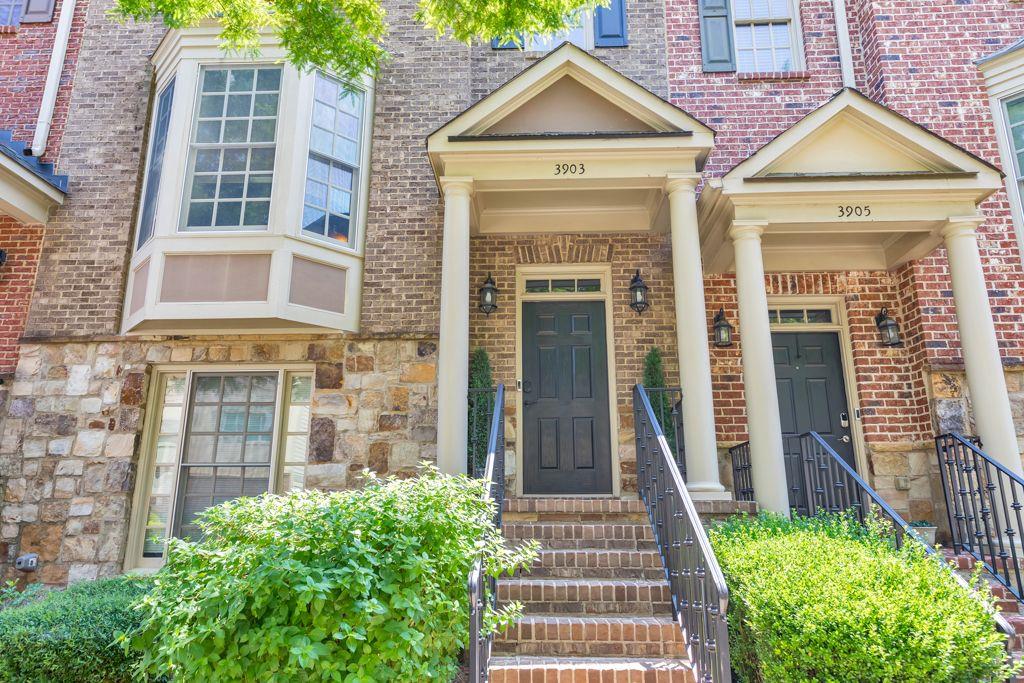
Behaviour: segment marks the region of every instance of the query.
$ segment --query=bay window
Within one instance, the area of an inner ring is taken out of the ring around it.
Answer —
[[[243,63],[222,53],[217,22],[206,22],[196,28],[169,31],[153,56],[157,83],[136,238],[127,291],[123,332],[129,334],[337,332],[358,332],[372,124],[373,82],[368,78],[351,81],[323,71],[300,71],[286,62],[284,51],[271,34],[264,35],[260,58]]]
[[[136,515],[127,563],[130,568],[150,568],[162,565],[168,537],[197,539],[202,533],[196,521],[203,510],[238,497],[302,489],[303,485],[312,395],[312,373],[302,370],[261,370],[222,372],[196,370],[171,369],[157,374],[150,410],[152,424],[148,427],[135,503]]]

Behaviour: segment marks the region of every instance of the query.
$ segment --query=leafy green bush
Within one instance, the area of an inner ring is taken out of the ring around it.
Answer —
[[[201,542],[171,541],[166,567],[156,576],[154,592],[144,600],[145,620],[131,644],[142,652],[142,671],[186,681],[450,681],[456,671],[458,654],[468,641],[467,576],[475,557],[482,555],[489,573],[496,576],[532,561],[535,548],[507,549],[499,531],[491,527],[492,505],[483,499],[484,481],[445,476],[428,467],[419,478],[370,480],[364,488],[343,492],[309,491],[231,501],[204,512],[201,523],[205,536]],[[519,605],[491,615],[490,622],[502,628],[519,615]]]
[[[149,580],[136,577],[119,577],[100,581],[77,583],[66,589],[33,594],[32,601],[0,610],[0,680],[30,682],[120,683],[132,680],[132,671],[137,655],[125,652],[116,642],[119,635],[137,628],[143,616],[134,607],[152,585]]]
[[[909,543],[897,551],[886,537],[846,516],[787,519],[764,514],[756,518],[736,518],[711,530],[710,536],[730,588],[729,630],[732,663],[740,681],[761,682],[831,681],[941,683],[1005,680],[1011,675],[1005,659],[1004,636],[995,629],[988,593],[971,595],[936,558],[927,556],[919,543]]]

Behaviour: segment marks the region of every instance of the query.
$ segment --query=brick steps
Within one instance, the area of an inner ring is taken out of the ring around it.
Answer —
[[[565,683],[571,682],[630,683],[695,683],[696,678],[686,661],[663,659],[621,658],[520,657],[495,657],[491,659],[490,674],[490,683],[534,683],[538,681]]]
[[[495,640],[496,652],[524,655],[563,656],[569,655],[586,656],[604,656],[685,657],[685,647],[681,630],[670,616],[656,617],[617,616],[611,617],[537,615],[525,617]]]
[[[547,579],[513,578],[498,580],[498,602],[521,601],[527,614],[629,614],[643,616],[662,614],[672,614],[668,583],[664,581],[596,579],[592,578],[570,579]]]
[[[592,549],[563,549],[559,550],[541,550],[533,567],[518,574],[523,578],[599,578],[618,579],[635,578],[651,580],[663,579],[665,575],[664,569],[659,553],[654,550],[637,551]]]
[[[655,549],[653,530],[649,524],[634,523],[616,524],[605,523],[555,522],[504,522],[503,527],[504,536],[512,541],[537,540],[543,549],[617,549],[634,551]]]
[[[625,683],[689,683],[695,680],[686,659],[682,632],[672,618],[670,591],[645,508],[640,501],[603,498],[519,498],[505,501],[503,533],[512,545],[535,539],[542,547],[534,566],[514,577],[499,579],[497,589],[498,602],[520,601],[524,607],[525,618],[495,638],[490,670],[491,683],[576,682]]]

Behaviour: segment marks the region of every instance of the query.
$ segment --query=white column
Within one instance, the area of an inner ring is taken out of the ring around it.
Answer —
[[[677,342],[682,394],[682,412],[687,470],[687,490],[697,498],[729,498],[720,482],[708,339],[708,330],[695,198],[695,189],[700,177],[696,175],[668,176],[666,190],[669,196]]]
[[[953,294],[967,379],[976,427],[986,453],[1017,474],[1023,474],[1019,448],[1005,381],[977,240],[976,227],[985,220],[980,216],[951,217],[941,232],[946,248],[951,274]]]
[[[437,465],[441,471],[450,474],[465,473],[467,468],[468,376],[469,348],[469,266],[470,200],[472,192],[472,178],[443,177],[441,183],[445,206],[443,234],[439,345],[438,354],[438,388]]]
[[[761,510],[789,514],[789,504],[771,335],[761,249],[761,236],[766,226],[764,222],[734,221],[729,231],[734,248],[744,386],[752,470],[752,479],[756,500]]]

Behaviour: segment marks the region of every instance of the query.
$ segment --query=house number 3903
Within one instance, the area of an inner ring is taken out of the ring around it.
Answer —
[[[558,176],[563,175],[582,175],[586,172],[584,163],[556,163],[554,166],[554,175]]]
[[[871,207],[868,205],[838,205],[838,218],[859,217],[867,217],[871,216]]]

